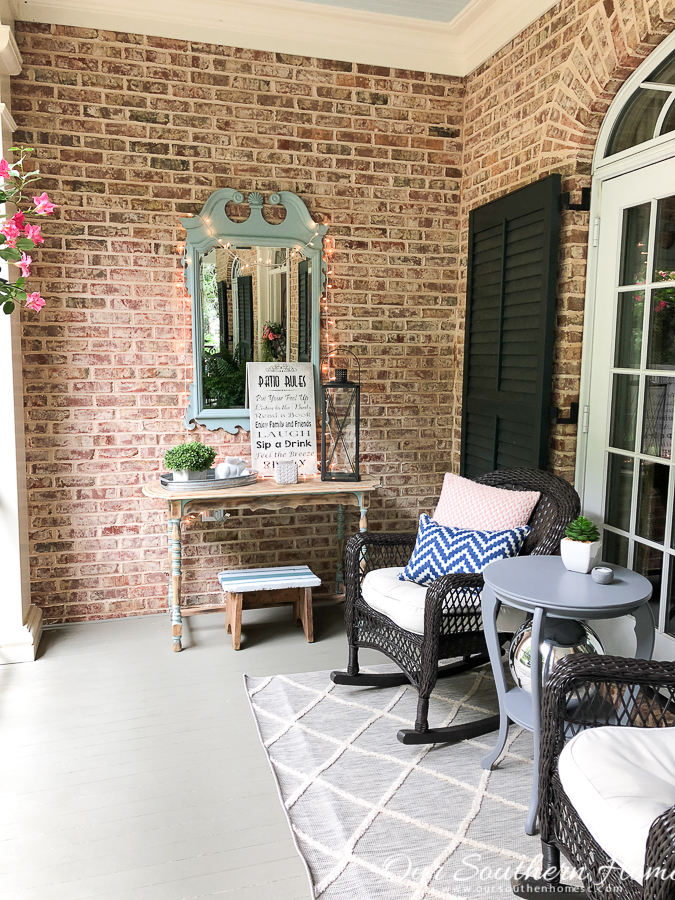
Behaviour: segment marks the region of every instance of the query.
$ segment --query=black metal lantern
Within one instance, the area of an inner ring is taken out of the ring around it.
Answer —
[[[360,481],[359,468],[360,392],[360,365],[357,357],[347,348],[337,348],[325,356],[320,365],[335,353],[350,353],[354,358],[359,368],[358,381],[354,382],[347,379],[347,369],[336,369],[334,379],[321,384],[321,481],[356,482]]]

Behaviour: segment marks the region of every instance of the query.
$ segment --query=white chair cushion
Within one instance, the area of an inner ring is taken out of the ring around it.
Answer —
[[[635,880],[642,884],[644,871],[647,839],[650,827],[656,818],[675,803],[675,728],[644,728],[608,726],[590,729],[580,733],[567,743],[559,757],[559,775],[564,789],[590,833],[606,853]]]
[[[418,634],[424,634],[424,615],[427,587],[412,582],[399,580],[398,575],[404,571],[403,567],[391,567],[373,570],[367,573],[362,584],[362,597],[367,604],[377,611],[385,615],[405,630]],[[525,613],[503,604],[497,619],[498,630],[509,633],[515,632],[525,619]]]

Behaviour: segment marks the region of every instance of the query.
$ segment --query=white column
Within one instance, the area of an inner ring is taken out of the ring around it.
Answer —
[[[0,444],[0,663],[25,662],[35,659],[42,628],[42,610],[30,604],[30,584],[28,554],[28,525],[20,316],[17,309],[11,316],[0,313],[0,421],[2,425]],[[9,24],[0,24],[0,109],[1,151],[4,156],[12,145],[12,134],[16,127],[9,109],[9,76],[21,72],[21,58]],[[5,263],[0,274],[4,277],[14,277],[16,269],[9,274]],[[3,23],[8,23],[3,11],[0,7]]]

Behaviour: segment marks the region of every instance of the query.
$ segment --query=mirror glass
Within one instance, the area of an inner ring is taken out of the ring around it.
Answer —
[[[180,219],[187,233],[183,258],[186,288],[192,300],[193,376],[183,423],[188,430],[202,425],[211,430],[223,428],[236,435],[238,428],[250,431],[250,415],[246,407],[246,363],[313,363],[317,388],[320,339],[320,302],[328,270],[323,241],[329,226],[315,222],[300,196],[283,190],[265,197],[255,190],[247,195],[228,187],[214,191],[207,199],[200,213]]]
[[[245,404],[245,362],[311,362],[312,288],[312,262],[293,248],[265,247],[219,247],[201,255],[202,337],[202,389],[204,409],[228,409],[243,408]]]

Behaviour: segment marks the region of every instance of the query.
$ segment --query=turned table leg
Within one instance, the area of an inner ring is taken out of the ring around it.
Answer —
[[[368,532],[368,522],[369,496],[365,493],[361,493],[358,495],[360,511],[360,520],[359,524],[360,532]]]
[[[182,649],[182,619],[180,606],[181,596],[181,520],[180,517],[171,519],[171,541],[170,545],[171,555],[171,600],[172,606],[171,611],[173,650],[179,653]]]
[[[336,573],[335,593],[339,594],[344,583],[344,576],[343,565],[345,546],[345,516],[344,509],[342,504],[338,504],[337,515],[337,531],[338,557]]]

